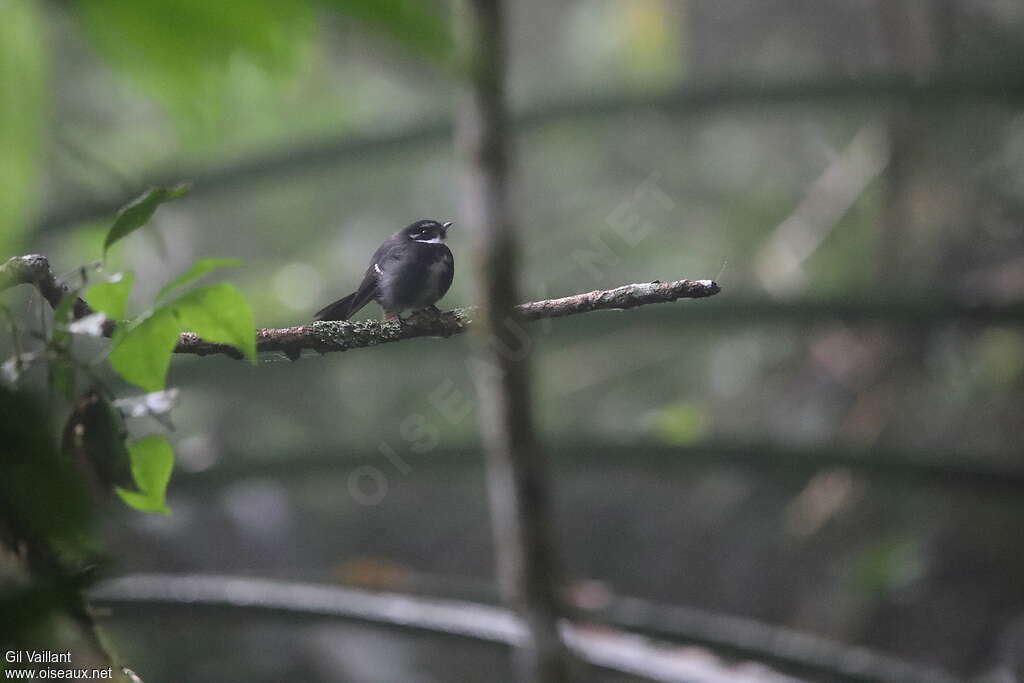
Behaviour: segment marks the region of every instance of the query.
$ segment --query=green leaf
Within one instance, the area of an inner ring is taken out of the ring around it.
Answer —
[[[110,246],[146,224],[151,218],[160,204],[179,198],[188,193],[190,187],[186,184],[180,184],[173,187],[153,187],[126,205],[119,211],[114,223],[108,232],[104,242],[103,251],[105,256]]]
[[[184,329],[191,331],[208,341],[228,344],[238,349],[254,363],[256,362],[256,347],[254,317],[247,300],[237,288],[228,283],[219,283],[198,288],[184,295],[170,305],[177,311]]]
[[[123,0],[79,0],[72,3],[86,32],[99,53],[139,88],[163,104],[185,128],[203,128],[210,134],[221,119],[224,93],[228,86],[229,70],[234,65],[252,65],[270,74],[291,72],[317,27],[308,3],[277,0],[157,0],[130,3]]]
[[[76,375],[75,368],[68,356],[61,354],[51,360],[48,365],[50,386],[58,393],[68,400],[74,400],[76,392]]]
[[[112,320],[120,320],[124,318],[124,312],[127,299],[130,293],[133,282],[133,274],[129,272],[115,274],[105,282],[98,282],[88,287],[85,292],[85,298],[93,310],[102,313]]]
[[[166,376],[172,354],[182,328],[182,324],[172,306],[166,306],[158,309],[127,328],[116,332],[113,347],[109,356],[109,361],[114,370],[125,380],[150,391],[156,391],[164,388]]]
[[[0,254],[8,254],[17,248],[34,206],[33,197],[38,188],[39,171],[42,159],[42,133],[46,118],[43,109],[47,84],[46,41],[44,22],[45,6],[33,0],[8,0],[0,3],[0,94],[0,148],[2,155],[0,162]]]
[[[124,502],[141,511],[171,514],[165,502],[166,489],[173,467],[173,449],[164,437],[157,435],[150,435],[128,446],[131,462],[131,469],[138,491],[132,491],[118,487],[117,492]]]
[[[66,292],[54,311],[53,321],[54,327],[51,339],[52,344],[58,348],[62,348],[70,342],[71,336],[67,329],[72,320],[74,304],[77,296],[76,292]]]
[[[320,0],[321,4],[395,38],[405,45],[438,61],[446,58],[451,54],[452,45],[447,16],[430,3],[419,0]]]
[[[218,267],[237,266],[241,264],[240,259],[230,258],[204,258],[198,260],[187,270],[164,286],[159,292],[156,298],[159,301],[171,290],[189,283],[199,278]]]
[[[188,330],[211,342],[228,344],[238,349],[254,363],[256,359],[255,328],[252,311],[245,297],[237,288],[227,283],[219,283],[198,288],[159,308],[130,326],[114,333],[114,345],[109,357],[111,365],[124,379],[151,392],[164,388],[171,355],[181,332]]]
[[[72,336],[68,328],[72,320],[74,304],[77,296],[76,292],[72,291],[64,295],[54,312],[53,323],[53,329],[49,345],[53,355],[48,364],[48,378],[50,387],[56,392],[70,400],[75,399],[75,381],[76,377],[75,368],[71,360]]]

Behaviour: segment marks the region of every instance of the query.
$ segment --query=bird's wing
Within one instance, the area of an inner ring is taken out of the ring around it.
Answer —
[[[378,280],[381,271],[377,265],[375,260],[367,270],[361,283],[357,290],[351,296],[348,314],[349,318],[374,299],[377,294]]]
[[[367,271],[367,278],[372,274],[375,277],[382,275],[394,267],[396,263],[400,261],[403,254],[407,248],[405,241],[401,241],[395,240],[393,236],[378,248],[372,258],[371,263]]]
[[[376,251],[360,285],[356,291],[337,301],[333,302],[316,313],[315,320],[348,320],[377,296],[378,292],[378,278],[383,272],[379,263],[386,260],[387,253],[391,251],[393,246],[386,243]]]
[[[403,253],[407,247],[405,243],[388,240],[374,253],[372,260],[365,273],[364,278],[358,289],[352,296],[349,315],[353,315],[377,296],[379,279],[384,276],[400,262]]]
[[[444,246],[444,255],[443,257],[447,265],[449,266],[445,271],[444,277],[440,283],[440,296],[442,297],[447,293],[453,281],[454,275],[454,261],[453,256],[450,250],[447,246]]]

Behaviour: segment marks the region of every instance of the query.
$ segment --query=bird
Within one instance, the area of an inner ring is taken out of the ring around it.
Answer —
[[[452,222],[441,223],[434,220],[418,220],[388,237],[374,253],[360,285],[355,292],[326,306],[315,314],[315,320],[326,321],[348,320],[371,301],[376,301],[382,308],[385,320],[399,319],[402,312],[408,310],[437,309],[434,305],[448,292],[454,277],[454,258],[445,241]]]

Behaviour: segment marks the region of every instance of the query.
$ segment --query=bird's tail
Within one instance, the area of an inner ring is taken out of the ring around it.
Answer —
[[[336,321],[347,320],[360,310],[368,301],[357,302],[357,297],[358,291],[351,294],[328,305],[316,313],[314,319],[322,321]]]

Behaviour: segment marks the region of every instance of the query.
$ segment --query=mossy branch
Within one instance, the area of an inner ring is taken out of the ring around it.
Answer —
[[[283,353],[295,359],[305,350],[327,353],[367,347],[421,337],[448,337],[463,333],[472,327],[480,312],[479,307],[466,307],[438,313],[423,311],[401,321],[370,320],[353,322],[320,321],[284,328],[261,328],[256,331],[258,351]],[[689,298],[704,298],[717,294],[721,288],[713,280],[684,280],[630,284],[607,290],[599,290],[521,304],[515,308],[520,320],[532,321],[604,310],[619,310]],[[55,308],[65,296],[71,295],[71,289],[55,276],[46,257],[41,255],[25,255],[11,258],[0,267],[0,291],[21,284],[34,285],[50,305]],[[233,357],[242,357],[232,346],[205,341],[193,333],[182,333],[175,351],[179,353],[201,355],[224,354]],[[73,316],[77,319],[93,313],[87,302],[80,298],[75,303]],[[110,324],[107,334],[114,329]]]

